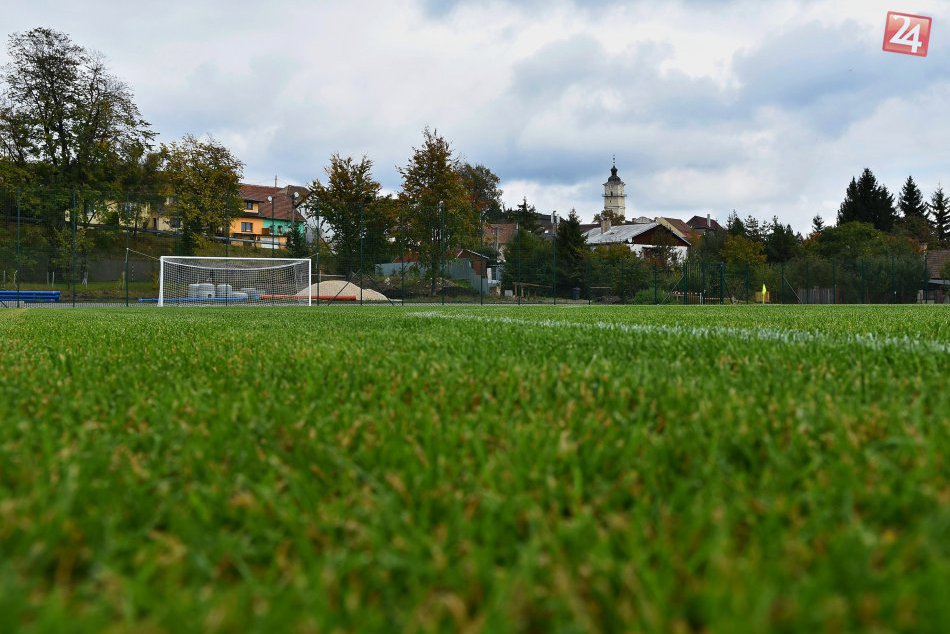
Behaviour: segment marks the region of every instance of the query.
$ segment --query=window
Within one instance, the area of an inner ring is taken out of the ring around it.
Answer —
[[[245,209],[248,210],[253,210],[253,201],[247,200],[245,200]]]
[[[284,227],[282,226],[278,226],[278,233],[279,235],[283,235],[284,231]]]
[[[253,224],[250,222],[242,222],[241,225],[241,232],[244,233],[253,233]]]

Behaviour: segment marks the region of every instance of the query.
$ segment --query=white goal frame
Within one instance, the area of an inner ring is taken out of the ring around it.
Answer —
[[[162,308],[165,304],[164,300],[166,260],[182,261],[181,260],[200,262],[209,260],[226,261],[249,261],[272,264],[274,266],[263,266],[256,270],[263,270],[283,268],[296,264],[306,263],[307,269],[307,280],[306,297],[300,296],[301,300],[306,299],[306,306],[312,306],[313,295],[310,289],[312,285],[312,260],[308,258],[274,258],[264,257],[260,258],[220,256],[159,256],[159,291],[157,305]],[[180,264],[180,262],[169,262],[169,264]],[[188,266],[186,263],[181,266]]]

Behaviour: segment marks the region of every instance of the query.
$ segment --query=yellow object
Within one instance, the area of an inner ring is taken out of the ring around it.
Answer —
[[[763,283],[761,294],[762,298],[762,301],[763,305],[766,301],[767,293],[766,285]]]

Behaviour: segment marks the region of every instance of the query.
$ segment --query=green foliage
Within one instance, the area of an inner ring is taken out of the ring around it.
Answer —
[[[950,560],[946,544],[950,392],[945,387],[950,325],[939,307],[639,307],[427,310],[428,317],[390,308],[333,311],[289,309],[25,310],[0,318],[0,401],[5,405],[0,447],[0,631],[476,631],[941,632],[950,618],[945,599]]]
[[[505,249],[506,262],[503,270],[502,281],[503,288],[514,290],[514,283],[531,284],[545,289],[549,293],[554,280],[552,243],[530,231],[524,230],[519,230]]]
[[[171,200],[169,211],[179,220],[181,229],[181,254],[192,255],[205,241],[205,237],[230,232],[231,222],[243,213],[243,205],[240,195],[240,180],[244,165],[222,144],[212,138],[205,141],[188,134],[181,141],[162,146],[161,150],[167,193]]]
[[[603,209],[593,216],[593,222],[599,223],[605,220],[609,220],[612,226],[617,226],[622,224],[625,222],[625,218],[618,212],[611,209]]]
[[[932,195],[929,205],[932,217],[932,225],[934,234],[939,244],[946,246],[950,246],[950,203],[944,193],[942,187],[938,187]]]
[[[518,225],[519,231],[525,231],[539,235],[543,234],[543,229],[537,218],[537,212],[534,205],[530,205],[524,197],[522,203],[513,209],[507,212],[512,221]]]
[[[734,209],[729,215],[727,222],[727,234],[734,236],[746,236],[746,229],[745,224],[739,217]]]
[[[481,222],[498,222],[502,220],[503,214],[502,196],[503,192],[499,187],[500,181],[499,177],[487,167],[481,164],[473,165],[466,162],[459,165],[458,172],[465,190],[468,203]]]
[[[766,261],[765,250],[765,246],[763,243],[754,241],[742,235],[729,235],[726,239],[721,252],[723,260],[731,266],[743,267],[759,265]]]
[[[586,289],[585,276],[586,259],[590,256],[590,251],[586,244],[586,240],[581,230],[580,221],[576,211],[572,209],[567,218],[560,221],[558,225],[555,244],[557,263],[557,279],[558,287],[563,291],[568,291],[573,288]]]
[[[4,69],[0,116],[0,149],[19,172],[18,183],[28,179],[35,185],[102,191],[155,184],[157,160],[150,152],[155,134],[142,116],[127,85],[111,74],[100,56],[72,42],[68,35],[48,28],[37,28],[30,31],[11,35],[8,48],[10,62]],[[52,231],[63,226],[64,219],[56,213],[44,218]]]
[[[853,222],[860,222],[872,224],[876,228],[883,231],[890,231],[896,219],[893,197],[883,184],[879,184],[870,169],[866,168],[858,180],[853,178],[846,191],[846,197],[839,208],[837,223],[842,224]]]
[[[360,270],[373,270],[373,264],[381,260],[380,250],[391,230],[391,224],[396,218],[395,209],[380,201],[380,185],[372,175],[373,161],[364,155],[357,163],[351,156],[344,157],[336,153],[331,156],[329,165],[324,169],[327,179],[325,184],[316,178],[310,188],[311,192],[307,204],[311,218],[317,216],[331,228],[333,249],[336,255],[336,269],[339,274],[349,276]]]
[[[436,280],[443,268],[447,252],[454,247],[477,247],[480,241],[478,233],[480,225],[477,211],[470,205],[458,162],[447,140],[427,127],[424,131],[423,146],[414,149],[408,164],[399,170],[403,180],[401,198],[405,206],[400,228],[407,244],[407,250],[415,251],[431,277],[431,293],[435,294]]]
[[[790,225],[783,225],[775,215],[772,221],[768,226],[768,234],[766,235],[764,249],[767,260],[772,263],[779,263],[788,261],[795,257],[799,251],[800,241],[799,237],[795,234]]]
[[[907,219],[915,217],[922,219],[926,219],[927,213],[927,205],[919,188],[911,176],[908,177],[903,187],[899,197],[897,206],[903,217]]]
[[[286,238],[286,249],[288,257],[297,258],[303,258],[310,256],[310,250],[305,237],[303,226],[299,223],[294,222],[289,227]]]
[[[852,259],[872,255],[907,255],[914,252],[912,245],[905,239],[892,237],[877,229],[869,223],[849,222],[825,229],[814,243],[813,250],[819,256],[831,259],[836,258],[848,258]]]
[[[812,220],[812,235],[820,234],[826,227],[823,219],[820,214],[816,214]]]

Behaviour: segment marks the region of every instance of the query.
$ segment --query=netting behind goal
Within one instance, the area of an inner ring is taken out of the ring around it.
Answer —
[[[158,305],[205,305],[228,306],[265,305],[311,305],[310,279],[311,263],[310,259],[199,257],[162,256],[161,263]]]

